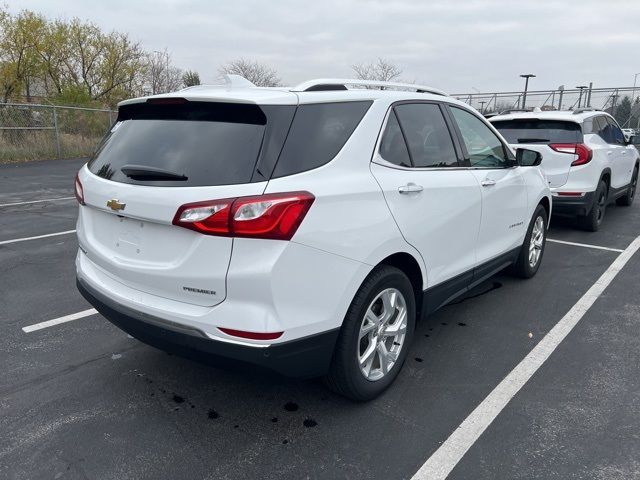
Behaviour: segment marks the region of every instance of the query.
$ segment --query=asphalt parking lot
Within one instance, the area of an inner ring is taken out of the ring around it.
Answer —
[[[0,166],[0,438],[0,477],[9,479],[316,478],[386,479],[411,478],[476,408],[583,296],[640,233],[640,202],[629,208],[610,206],[601,232],[589,233],[575,229],[571,221],[554,218],[548,238],[567,243],[549,242],[539,274],[529,282],[500,274],[463,299],[420,322],[408,361],[395,384],[380,399],[359,405],[328,392],[319,381],[296,382],[220,370],[163,353],[132,339],[96,314],[26,333],[22,328],[91,308],[75,289],[74,260],[77,244],[73,233],[44,236],[74,230],[77,208],[72,191],[73,178],[83,160],[65,160]],[[640,254],[634,255],[550,356],[498,414],[450,472],[451,479],[640,479]]]

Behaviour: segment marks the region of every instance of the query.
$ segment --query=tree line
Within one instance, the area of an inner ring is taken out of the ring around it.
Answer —
[[[132,40],[128,34],[115,31],[105,33],[95,24],[75,18],[71,20],[50,20],[39,14],[26,9],[12,16],[7,10],[0,7],[0,99],[4,102],[17,99],[31,101],[35,97],[43,97],[54,103],[84,105],[114,105],[122,99],[149,93],[160,93],[201,83],[197,72],[185,71],[171,65],[171,57],[168,51],[156,52],[147,52],[139,42]]]
[[[116,31],[106,32],[93,23],[74,18],[70,20],[50,19],[33,11],[23,10],[13,15],[0,5],[0,98],[2,102],[43,100],[54,104],[75,105],[114,106],[117,102],[130,97],[175,91],[183,87],[201,84],[199,74],[190,70],[185,71],[173,65],[168,50],[148,52],[126,33]],[[240,58],[221,65],[217,73],[242,75],[256,85],[269,87],[282,85],[282,80],[274,68],[254,60]],[[379,58],[376,62],[352,65],[356,78],[374,80],[395,80],[403,73],[398,67],[385,59]]]

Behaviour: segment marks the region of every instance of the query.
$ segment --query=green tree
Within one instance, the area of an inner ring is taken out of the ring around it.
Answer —
[[[201,84],[199,74],[195,71],[188,70],[183,74],[182,79],[183,85],[186,87],[196,86]]]
[[[122,99],[140,95],[150,76],[162,82],[161,91],[171,91],[180,88],[183,82],[183,71],[171,65],[169,52],[165,51],[163,57],[153,64],[148,61],[151,57],[138,42],[131,40],[127,34],[115,31],[105,33],[96,24],[75,18],[70,20],[50,20],[39,14],[26,10],[13,15],[0,5],[0,100],[6,101],[26,96],[29,102],[33,95],[44,96],[53,101],[83,105],[114,105]],[[189,82],[199,81],[197,72],[190,72]],[[159,70],[151,71],[154,64]]]
[[[629,96],[624,96],[616,108],[614,114],[615,120],[621,125],[625,124],[628,120],[630,116],[631,112],[631,101]]]
[[[28,101],[30,101],[33,87],[34,87],[41,72],[41,66],[36,47],[44,33],[46,22],[44,17],[27,10],[21,11],[17,16],[13,17],[3,10],[0,16],[0,60],[3,64],[3,74],[13,76],[3,80],[4,92],[4,97],[7,98],[15,94],[20,95],[18,89],[22,88]]]

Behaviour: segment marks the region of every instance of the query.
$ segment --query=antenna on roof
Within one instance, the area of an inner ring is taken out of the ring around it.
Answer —
[[[226,87],[231,88],[247,88],[256,87],[256,85],[244,77],[240,75],[234,74],[223,74],[222,77],[224,80]]]

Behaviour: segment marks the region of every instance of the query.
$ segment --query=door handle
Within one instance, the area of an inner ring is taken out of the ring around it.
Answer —
[[[627,155],[627,151],[625,150],[623,150],[622,153],[622,155]]]
[[[423,187],[414,183],[409,183],[405,185],[398,187],[398,190],[400,194],[418,193],[422,191],[423,191]]]
[[[607,155],[612,155],[613,153],[613,151],[607,151]]]
[[[496,181],[491,179],[484,179],[481,183],[481,184],[483,187],[494,186],[496,183]]]

